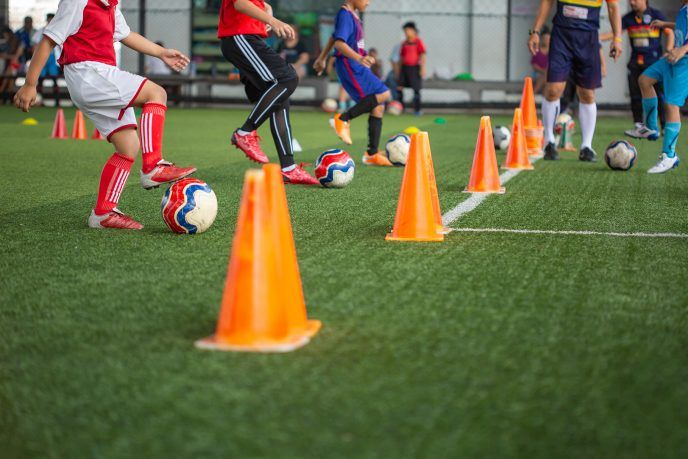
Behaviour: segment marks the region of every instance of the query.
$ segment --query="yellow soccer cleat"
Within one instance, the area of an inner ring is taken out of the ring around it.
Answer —
[[[334,129],[339,138],[346,144],[350,145],[353,143],[351,138],[350,131],[350,123],[340,119],[341,115],[337,113],[334,118],[330,119],[330,124]]]
[[[362,162],[366,165],[371,166],[393,167],[393,165],[386,156],[385,152],[381,151],[373,155],[368,154],[367,152],[363,154]]]

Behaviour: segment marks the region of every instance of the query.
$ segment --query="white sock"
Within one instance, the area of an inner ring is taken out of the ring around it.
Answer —
[[[588,104],[579,103],[579,114],[582,138],[581,149],[586,147],[592,149],[592,143],[596,127],[597,113],[597,107],[596,103]]]
[[[558,99],[550,102],[545,99],[542,104],[542,111],[544,131],[545,141],[547,143],[555,143],[554,127],[560,110],[560,100]]]
[[[244,131],[240,129],[236,131],[239,136],[245,136],[250,134],[250,132]]]
[[[296,164],[293,164],[293,165],[283,168],[282,169],[283,172],[289,172],[295,169],[296,168]]]

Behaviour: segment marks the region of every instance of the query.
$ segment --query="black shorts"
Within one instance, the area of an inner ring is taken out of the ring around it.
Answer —
[[[398,85],[401,87],[411,88],[415,91],[418,91],[422,89],[422,83],[421,70],[420,66],[410,66],[402,65],[400,72]]]
[[[587,89],[596,89],[602,86],[600,47],[598,31],[579,30],[555,26],[552,31],[550,45],[547,81],[551,83],[566,82],[571,76],[577,86]]]
[[[246,94],[251,102],[256,102],[264,92],[276,83],[288,81],[299,78],[295,71],[274,49],[270,48],[259,35],[238,35],[221,39],[221,50],[224,57],[240,71],[242,83],[246,86]]]

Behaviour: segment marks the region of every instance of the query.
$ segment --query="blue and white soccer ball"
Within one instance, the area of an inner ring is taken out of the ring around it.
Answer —
[[[403,134],[398,134],[389,139],[386,145],[385,150],[387,158],[396,166],[406,166],[410,148],[410,136]]]
[[[164,194],[161,205],[162,216],[166,224],[173,232],[181,234],[198,234],[207,230],[213,223],[217,214],[218,207],[216,195],[207,183],[194,178],[186,178],[172,184]]]
[[[315,175],[321,185],[327,188],[344,188],[353,180],[355,172],[355,162],[346,151],[338,149],[324,151],[316,161],[315,170]]]
[[[614,170],[626,171],[632,168],[637,158],[637,150],[631,143],[624,140],[618,140],[611,143],[605,151],[605,161],[610,168]]]

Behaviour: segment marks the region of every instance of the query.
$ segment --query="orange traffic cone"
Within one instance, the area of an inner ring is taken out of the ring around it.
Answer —
[[[213,336],[196,342],[196,346],[202,349],[253,352],[289,352],[304,346],[321,326],[319,322],[306,320],[302,292],[296,299],[291,296],[296,288],[295,280],[299,273],[285,272],[281,269],[293,270],[295,266],[295,252],[290,260],[289,255],[293,247],[293,238],[286,248],[280,238],[290,236],[291,228],[278,228],[285,216],[286,199],[283,188],[279,190],[274,187],[268,192],[268,180],[264,171],[250,170],[246,174],[243,194],[216,332]],[[303,310],[294,310],[299,302]]]
[[[72,139],[85,140],[88,138],[85,123],[84,117],[81,111],[77,110],[75,115],[75,119],[72,131]]]
[[[441,225],[441,214],[438,221],[439,207],[439,199],[435,206],[430,181],[430,168],[428,161],[429,141],[426,133],[419,133],[412,136],[410,150],[404,173],[397,209],[393,231],[385,237],[387,241],[444,241],[444,235],[439,232]]]
[[[490,117],[488,116],[483,116],[480,122],[480,126],[469,183],[465,191],[471,193],[505,193],[505,188],[501,187]]]
[[[520,108],[523,115],[524,127],[527,128],[537,127],[538,125],[537,112],[534,97],[533,83],[531,77],[526,77],[524,83]]]
[[[442,218],[441,209],[439,201],[439,196],[434,169],[434,164],[431,151],[428,133],[426,132],[420,132],[413,135],[418,137],[416,140],[418,146],[421,148],[425,155],[426,166],[428,170],[428,176],[431,193],[434,214],[437,227],[437,232],[440,234],[449,234],[451,230],[445,227],[442,222]]]
[[[532,170],[533,166],[530,162],[527,149],[521,109],[517,108],[515,111],[512,126],[512,138],[508,149],[505,163],[503,167],[505,169],[511,169]]]
[[[544,139],[544,130],[538,120],[536,107],[534,97],[533,85],[531,77],[526,77],[524,83],[520,107],[523,115],[524,127],[526,135],[526,142],[529,155],[534,156],[538,156],[542,154]]]
[[[105,140],[105,139],[97,128],[94,128],[93,135],[92,133],[91,139],[96,140]]]
[[[61,108],[57,110],[52,133],[50,138],[57,139],[65,139],[69,138],[67,132],[67,128],[63,109]]]

